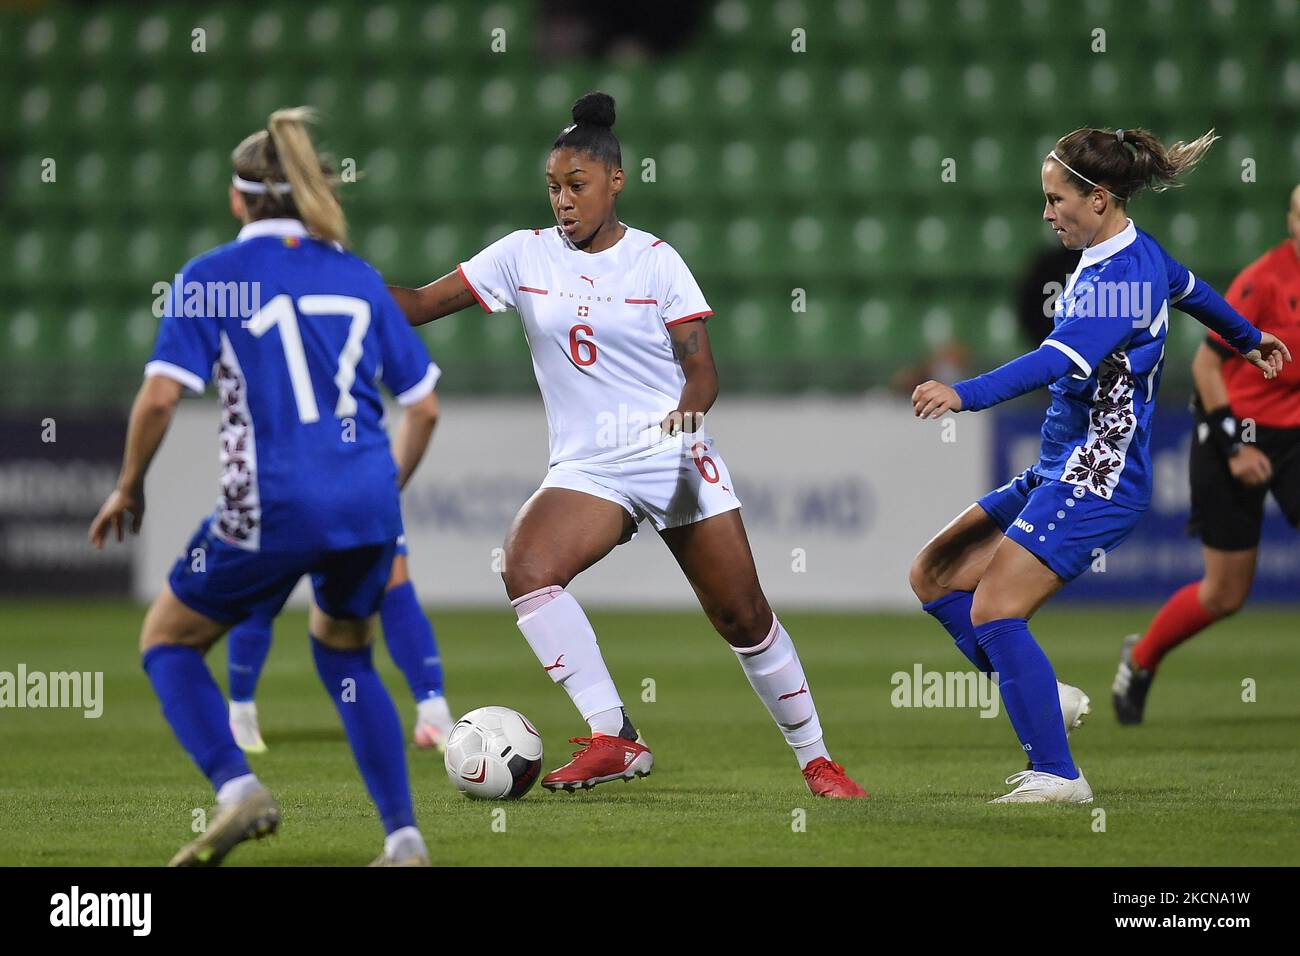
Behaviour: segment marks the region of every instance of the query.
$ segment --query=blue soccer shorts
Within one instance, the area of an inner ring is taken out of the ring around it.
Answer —
[[[1099,554],[1113,550],[1133,531],[1144,512],[1119,506],[1088,491],[1082,486],[1044,477],[1029,469],[981,498],[977,502],[1006,536],[1026,548],[1065,581],[1069,582],[1085,571]]]
[[[219,622],[235,624],[254,614],[276,617],[303,575],[310,575],[316,604],[328,616],[341,619],[365,619],[379,611],[397,547],[397,540],[343,550],[294,552],[251,552],[231,545],[211,532],[211,519],[204,520],[171,570],[167,581],[176,597],[193,610]]]

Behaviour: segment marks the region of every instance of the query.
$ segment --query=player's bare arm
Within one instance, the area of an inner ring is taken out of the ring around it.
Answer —
[[[1195,387],[1202,406],[1206,413],[1215,412],[1228,406],[1229,402],[1227,388],[1223,378],[1223,357],[1203,341],[1193,357],[1192,370]]]
[[[439,416],[439,405],[436,392],[431,392],[426,397],[404,409],[393,443],[393,455],[398,469],[398,487],[404,489],[425,454]]]
[[[474,296],[456,270],[422,287],[413,289],[391,285],[387,287],[412,326],[422,325],[474,305]]]
[[[664,433],[672,435],[679,431],[694,432],[701,426],[704,414],[711,408],[718,394],[718,378],[704,321],[698,319],[671,326],[669,330],[674,354],[685,375],[686,381],[677,408],[667,416],[661,424]]]
[[[1234,478],[1249,487],[1265,484],[1272,479],[1272,467],[1268,456],[1252,445],[1241,443],[1238,434],[1238,424],[1232,415],[1227,388],[1223,375],[1224,358],[1203,341],[1194,356],[1192,367],[1194,383],[1210,429],[1223,428],[1226,420],[1231,419],[1232,442],[1227,443],[1228,464]]]
[[[129,421],[123,463],[117,484],[93,520],[89,532],[90,543],[97,549],[102,548],[110,528],[115,531],[117,541],[123,541],[126,515],[131,514],[130,532],[139,534],[145,508],[144,485],[145,474],[171,422],[182,388],[180,383],[168,377],[153,375],[144,381],[133,404]]]

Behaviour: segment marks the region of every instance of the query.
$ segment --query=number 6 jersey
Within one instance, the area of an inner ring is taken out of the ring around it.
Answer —
[[[490,313],[516,309],[521,317],[548,420],[551,465],[567,461],[616,461],[659,444],[661,419],[677,406],[686,379],[672,349],[670,326],[713,314],[682,258],[666,242],[630,226],[613,246],[596,254],[580,251],[557,226],[546,229],[523,229],[505,236],[457,268],[479,304]]]
[[[433,391],[439,372],[376,272],[367,262],[329,243],[310,238],[299,220],[268,218],[244,226],[237,239],[188,262],[169,290],[154,351],[144,374],[168,376],[198,393],[212,377],[219,387],[221,491],[211,528],[227,543],[252,551],[342,550],[394,540],[401,530],[395,465],[389,449],[378,385],[381,379],[401,404],[413,404]]]

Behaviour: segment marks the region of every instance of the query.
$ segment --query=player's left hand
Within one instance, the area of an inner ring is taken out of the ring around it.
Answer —
[[[123,542],[127,513],[131,515],[129,528],[132,534],[139,534],[145,508],[143,490],[126,490],[116,487],[99,511],[92,522],[89,532],[90,543],[97,549],[102,549],[105,540],[110,528],[115,529],[117,542]]]
[[[702,425],[704,414],[700,412],[684,412],[680,410],[674,410],[668,414],[660,424],[661,430],[664,437],[674,437],[681,433],[692,433],[698,430]]]
[[[1283,342],[1268,332],[1262,332],[1259,348],[1246,353],[1244,358],[1263,371],[1265,378],[1270,380],[1276,377],[1283,367],[1283,363],[1291,361],[1291,356],[1287,347]]]
[[[922,418],[939,418],[949,411],[960,411],[962,407],[961,399],[953,388],[935,380],[930,380],[916,387],[912,395],[915,416]]]

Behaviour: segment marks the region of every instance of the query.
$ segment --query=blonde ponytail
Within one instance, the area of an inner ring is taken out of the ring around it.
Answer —
[[[291,185],[291,194],[304,223],[311,234],[324,240],[345,243],[347,238],[347,225],[341,206],[325,173],[307,129],[307,124],[316,121],[315,112],[305,106],[272,112],[267,128],[286,180]]]
[[[316,121],[315,112],[306,106],[273,111],[265,129],[246,137],[232,153],[235,172],[240,178],[268,185],[268,192],[244,195],[245,205],[251,219],[288,217],[301,219],[310,234],[320,239],[346,245],[348,225],[332,183],[329,169],[317,154],[307,128],[308,124]],[[276,190],[275,186],[285,183],[290,187],[287,191]]]

